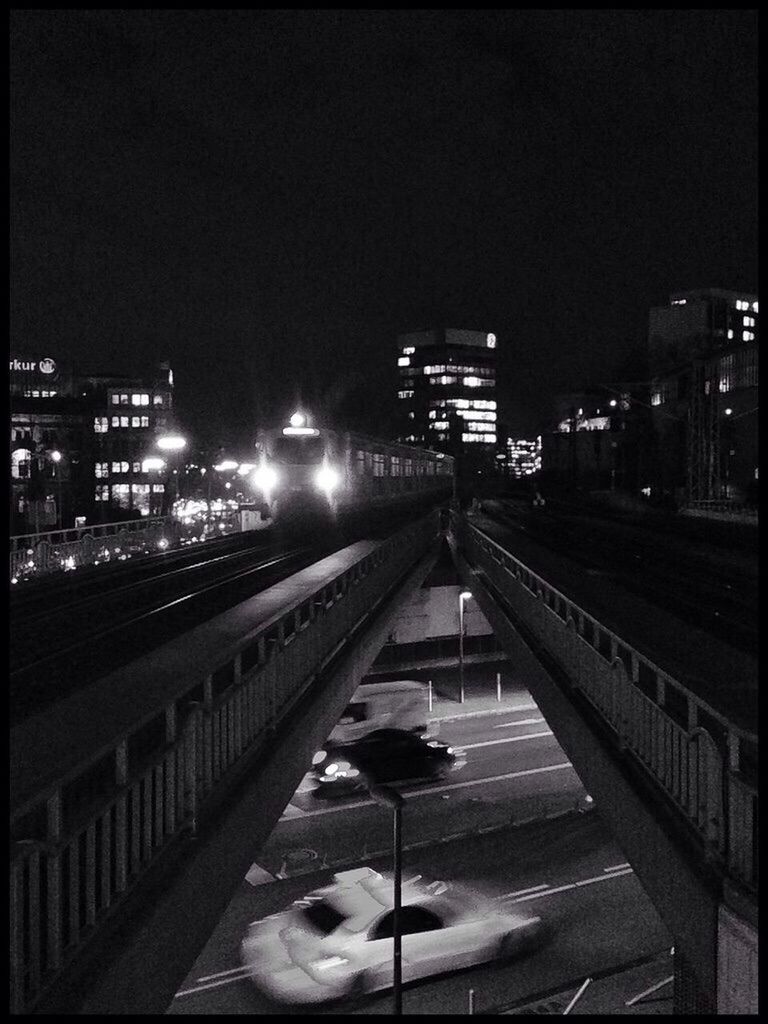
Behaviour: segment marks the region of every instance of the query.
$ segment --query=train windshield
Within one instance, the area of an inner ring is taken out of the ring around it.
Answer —
[[[282,462],[298,465],[312,465],[321,463],[325,452],[325,446],[323,438],[315,436],[280,436],[274,440],[272,456]]]

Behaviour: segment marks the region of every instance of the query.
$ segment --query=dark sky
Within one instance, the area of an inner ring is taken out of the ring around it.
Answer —
[[[175,367],[179,415],[196,434],[246,439],[265,418],[287,412],[298,394],[325,414],[385,435],[396,403],[395,334],[436,324],[495,331],[499,337],[503,410],[515,433],[535,431],[554,388],[616,380],[645,339],[648,307],[666,302],[669,291],[706,285],[756,291],[757,16],[755,11],[650,10],[629,11],[174,11],[13,11],[11,17],[11,344],[13,351],[75,360],[82,369],[143,373],[164,357]]]

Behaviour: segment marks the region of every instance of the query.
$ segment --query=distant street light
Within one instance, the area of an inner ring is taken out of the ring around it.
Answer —
[[[156,440],[157,447],[165,451],[179,451],[185,448],[187,444],[186,439],[179,435],[163,435]]]
[[[162,514],[167,515],[172,508],[173,502],[178,495],[178,473],[169,466],[168,477],[163,496],[163,503]],[[167,434],[159,437],[156,441],[156,445],[160,450],[172,453],[180,453],[187,445],[187,439],[177,434]],[[173,500],[170,496],[170,484],[173,479]]]
[[[465,701],[464,676],[464,601],[470,599],[473,595],[468,591],[462,591],[459,595],[459,618],[460,622],[459,641],[459,657],[460,679],[460,701],[463,705]]]
[[[372,784],[369,788],[370,795],[376,803],[391,808],[394,812],[393,850],[394,884],[393,917],[393,993],[394,997],[393,1014],[402,1015],[402,972],[401,927],[402,859],[402,834],[401,827],[403,796],[391,786]]]

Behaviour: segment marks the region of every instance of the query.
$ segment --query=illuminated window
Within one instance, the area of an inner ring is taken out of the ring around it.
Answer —
[[[754,339],[754,333],[749,331],[743,331],[742,336],[744,341],[750,341]]]
[[[154,406],[163,406],[164,402],[162,395],[156,394],[153,398],[153,402]]]
[[[115,405],[119,405],[120,403],[120,397],[118,393],[113,393],[111,396],[111,403]]]
[[[673,305],[682,305],[686,304],[686,300],[684,299],[679,299],[675,300],[672,300],[671,303]]]
[[[152,484],[152,493],[164,493],[165,485],[161,483],[162,484]]]
[[[134,474],[138,474],[142,472],[142,464],[140,461],[132,462],[132,470]]]
[[[111,488],[112,502],[122,508],[128,508],[130,505],[130,485],[126,483],[113,484]]]
[[[727,330],[727,335],[728,339],[733,339],[734,335],[734,331],[731,329]]]
[[[496,348],[496,338],[495,334],[489,333],[487,336],[487,348]]]
[[[743,319],[743,326],[755,326],[755,321],[754,317],[744,316]]]
[[[108,473],[109,465],[107,462],[95,462],[95,478],[104,478],[108,477]]]
[[[95,501],[109,501],[109,486],[105,484],[101,484],[96,486],[95,491]]]
[[[28,479],[30,475],[31,455],[29,450],[20,448],[12,452],[11,459],[11,469],[12,477],[16,479]]]
[[[402,357],[398,358],[398,366],[410,366],[410,359],[407,355]]]
[[[120,405],[130,405],[130,395],[126,393],[120,393]]]
[[[407,346],[402,349],[403,356],[404,355],[409,355],[414,353],[416,349],[412,346]]]
[[[429,425],[432,430],[447,430],[449,426],[448,421],[437,421]]]
[[[94,419],[94,432],[99,433],[104,433],[108,431],[109,424],[107,417],[98,417]]]
[[[408,414],[408,418],[411,420],[415,419],[415,412],[413,411],[409,411]]]
[[[414,390],[404,390],[398,392],[398,399],[408,399],[414,396]]]
[[[111,464],[111,471],[113,474],[128,473],[129,471],[129,463],[126,461],[113,461]]]
[[[139,416],[135,416],[131,418],[131,426],[137,429],[140,425],[140,418]]]
[[[759,312],[758,303],[758,301],[756,301],[752,303],[752,310],[755,312]]]

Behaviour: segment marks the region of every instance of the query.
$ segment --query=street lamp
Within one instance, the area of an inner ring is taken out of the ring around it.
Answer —
[[[156,446],[162,451],[170,453],[177,453],[181,451],[186,447],[187,443],[186,439],[182,436],[177,434],[167,434],[159,437],[156,442]],[[163,513],[166,514],[173,507],[167,491],[163,494]],[[174,500],[178,495],[178,475],[177,473],[174,490]],[[171,478],[175,470],[172,472],[169,465],[168,480],[170,486]]]
[[[63,526],[62,501],[62,485],[61,476],[58,465],[62,459],[62,453],[57,450],[53,450],[48,454],[54,465],[53,475],[57,485],[57,526],[60,530]]]
[[[459,637],[459,658],[460,680],[460,701],[463,705],[465,701],[464,676],[464,601],[473,597],[470,591],[462,591],[459,595],[459,622],[460,626]]]
[[[394,999],[393,1014],[402,1015],[402,975],[401,930],[402,856],[402,835],[401,828],[403,796],[391,786],[372,784],[369,788],[370,795],[376,803],[391,808],[394,812],[393,850],[394,884],[393,917],[393,991]]]

